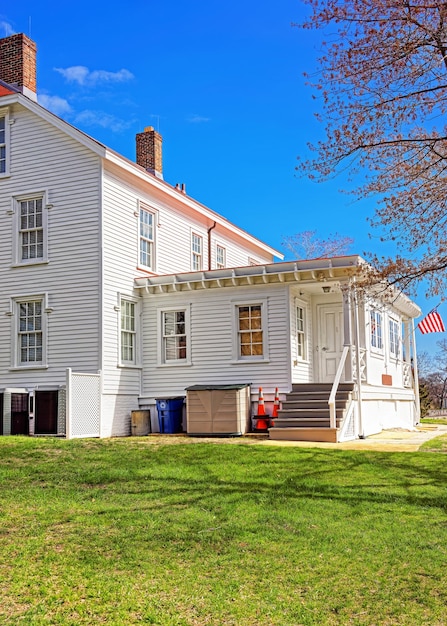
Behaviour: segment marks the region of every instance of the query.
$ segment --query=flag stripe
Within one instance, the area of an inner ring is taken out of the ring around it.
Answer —
[[[444,332],[445,330],[444,324],[440,315],[437,311],[431,311],[420,323],[419,321],[418,327],[422,334],[430,333],[435,332]]]

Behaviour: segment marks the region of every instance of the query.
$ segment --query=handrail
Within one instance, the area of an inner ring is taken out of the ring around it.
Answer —
[[[350,346],[344,346],[341,358],[339,363],[334,381],[332,387],[328,402],[330,414],[330,428],[336,428],[336,408],[335,403],[336,399],[336,395],[341,378],[345,365],[346,360],[350,350]]]

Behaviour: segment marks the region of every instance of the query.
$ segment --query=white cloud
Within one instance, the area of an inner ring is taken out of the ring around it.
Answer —
[[[44,94],[39,94],[38,101],[41,105],[55,114],[61,116],[68,114],[72,112],[72,108],[68,102],[68,101],[58,96],[52,96]]]
[[[15,30],[13,29],[12,25],[5,21],[0,21],[0,32],[3,32],[4,36],[9,36],[13,34],[15,34]]]
[[[126,69],[122,69],[116,72],[111,72],[104,70],[98,70],[90,71],[86,66],[73,66],[66,68],[53,68],[59,73],[70,83],[76,83],[82,86],[95,87],[97,84],[123,82],[130,80],[134,77],[132,73]]]
[[[210,121],[210,118],[206,117],[196,114],[189,116],[187,119],[188,122],[193,123],[202,123]]]
[[[114,132],[121,132],[130,127],[133,122],[128,120],[124,121],[112,115],[99,111],[85,110],[76,115],[75,120],[75,124],[78,124],[86,126],[98,126],[112,130]]]

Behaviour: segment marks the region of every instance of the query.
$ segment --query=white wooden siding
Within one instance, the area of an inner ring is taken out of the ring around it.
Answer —
[[[11,177],[0,180],[0,268],[2,279],[0,286],[0,336],[3,340],[0,355],[0,374],[3,385],[62,385],[65,381],[65,371],[68,366],[78,371],[94,372],[99,368],[100,334],[100,271],[101,265],[99,227],[100,185],[100,162],[98,157],[59,130],[27,110],[17,106],[12,111],[13,123],[11,127]],[[48,303],[52,310],[48,317],[48,370],[10,371],[10,318],[4,314],[9,310],[11,296],[48,292]],[[48,264],[12,267],[12,245],[16,234],[13,230],[14,216],[9,214],[12,204],[12,196],[46,190],[52,208],[48,209]]]
[[[312,382],[313,372],[314,349],[313,336],[312,309],[312,300],[310,295],[301,293],[300,287],[291,287],[290,292],[290,321],[291,361],[292,381],[294,384]],[[305,307],[306,321],[306,359],[303,360],[298,358],[297,349],[296,324],[296,308],[298,304]]]
[[[195,384],[251,384],[254,394],[261,385],[267,393],[273,393],[276,386],[283,390],[290,390],[290,341],[288,323],[289,294],[287,286],[271,285],[267,287],[251,287],[202,290],[172,294],[147,295],[144,299],[143,328],[143,398],[154,398],[185,395],[185,388]],[[253,301],[266,299],[268,319],[269,362],[257,363],[253,361],[234,362],[233,337],[234,302]],[[174,307],[180,309],[190,306],[191,318],[191,365],[171,366],[160,365],[157,361],[157,345],[158,339],[157,310]]]

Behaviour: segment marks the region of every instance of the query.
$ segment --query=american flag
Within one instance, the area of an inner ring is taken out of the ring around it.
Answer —
[[[444,324],[442,319],[440,315],[436,310],[432,310],[424,319],[419,322],[418,327],[422,334],[430,333],[435,332],[444,332],[445,330]]]

